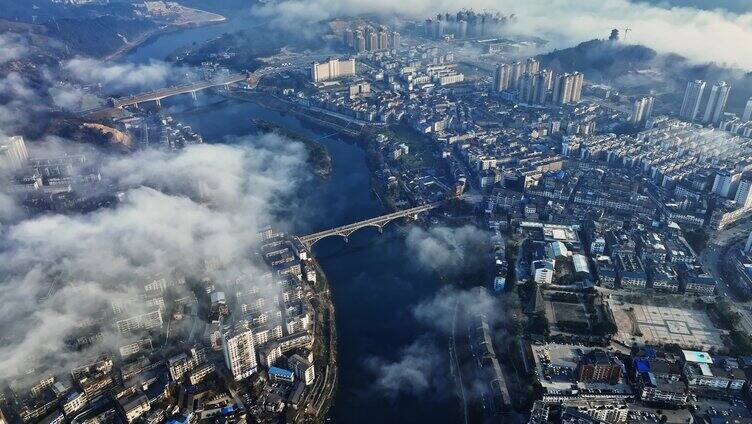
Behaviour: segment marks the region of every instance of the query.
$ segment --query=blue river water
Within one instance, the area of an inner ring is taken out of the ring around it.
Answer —
[[[402,394],[396,398],[386,396],[376,383],[378,374],[369,364],[373,358],[389,362],[398,360],[399,351],[409,345],[426,331],[413,317],[413,307],[435,294],[442,284],[433,273],[420,268],[410,256],[405,243],[404,230],[391,225],[380,235],[375,229],[365,229],[353,234],[347,244],[339,238],[325,239],[315,245],[315,253],[329,280],[335,305],[338,336],[339,379],[334,405],[330,412],[331,423],[414,423],[418,422],[445,423],[457,422],[460,418],[459,403],[449,394],[451,387],[436,387],[419,394]],[[333,158],[332,175],[326,179],[313,179],[300,188],[295,204],[304,205],[292,210],[290,219],[297,234],[341,225],[383,213],[383,208],[370,189],[364,151],[348,140],[335,136],[321,139]],[[291,116],[272,111],[252,103],[220,99],[202,93],[200,107],[188,108],[173,115],[201,134],[206,142],[222,142],[226,136],[242,136],[254,132],[252,118],[268,120],[305,135],[318,138],[332,131],[312,127]],[[225,23],[208,27],[187,29],[155,37],[121,59],[136,62],[163,59],[175,49],[196,43],[242,28],[246,19],[235,18]],[[183,100],[171,100],[162,104],[189,104]],[[445,363],[448,371],[448,353]]]

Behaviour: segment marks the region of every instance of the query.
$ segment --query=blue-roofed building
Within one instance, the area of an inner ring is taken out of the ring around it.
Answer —
[[[294,382],[294,375],[293,371],[277,367],[270,367],[268,371],[269,378],[274,381],[279,381]]]
[[[639,373],[648,373],[650,370],[650,364],[647,360],[638,358],[634,360],[634,364],[636,372]]]
[[[167,423],[168,424],[187,424],[189,423],[192,416],[192,413],[186,416],[181,416],[177,418],[170,419]]]

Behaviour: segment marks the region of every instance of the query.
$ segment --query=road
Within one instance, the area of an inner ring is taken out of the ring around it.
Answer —
[[[718,298],[731,300],[736,307],[741,316],[741,323],[745,332],[752,335],[752,302],[745,301],[739,298],[735,291],[722,277],[721,267],[725,266],[724,261],[729,251],[742,245],[752,230],[752,222],[747,222],[735,227],[719,232],[712,234],[705,249],[699,255],[700,261],[707,271],[715,278],[718,283],[716,289]]]

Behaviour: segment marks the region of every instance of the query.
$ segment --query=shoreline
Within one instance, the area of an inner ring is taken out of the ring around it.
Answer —
[[[307,164],[313,168],[313,172],[322,179],[326,179],[331,175],[332,169],[332,158],[325,146],[313,138],[301,135],[282,126],[273,122],[261,119],[251,118],[254,125],[264,132],[277,134],[301,143],[305,146],[307,153]]]
[[[209,26],[221,24],[228,21],[228,17],[218,14],[213,14],[219,17],[211,20],[185,22],[165,25],[149,31],[137,37],[135,41],[126,44],[114,52],[103,57],[102,60],[109,61],[118,59],[125,55],[142,46],[153,39],[182,30]]]

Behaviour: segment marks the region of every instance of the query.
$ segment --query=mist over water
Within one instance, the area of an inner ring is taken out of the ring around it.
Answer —
[[[330,413],[334,422],[382,423],[387,422],[418,422],[453,423],[459,419],[459,407],[452,394],[452,387],[432,387],[426,392],[401,392],[396,397],[377,383],[382,376],[381,369],[372,367],[374,359],[390,364],[400,361],[400,353],[411,347],[428,329],[414,317],[414,310],[418,305],[431,299],[444,284],[437,279],[433,270],[420,266],[406,243],[407,231],[393,224],[385,227],[383,235],[370,227],[354,233],[346,245],[341,238],[324,239],[315,245],[315,253],[329,280],[336,309],[338,344],[339,382],[334,406]],[[384,209],[369,190],[369,176],[364,152],[350,141],[336,137],[321,139],[333,158],[332,176],[325,180],[316,179],[299,188],[298,195],[277,211],[293,232],[303,234],[379,215]],[[223,142],[223,137],[244,135],[253,130],[251,118],[273,121],[299,133],[315,138],[328,134],[327,130],[314,129],[293,118],[252,104],[205,98],[210,104],[174,115],[202,134],[208,143]],[[443,377],[439,381],[448,382],[448,357],[446,348],[440,340],[433,345],[431,374]],[[437,391],[446,392],[443,396],[434,396]]]

